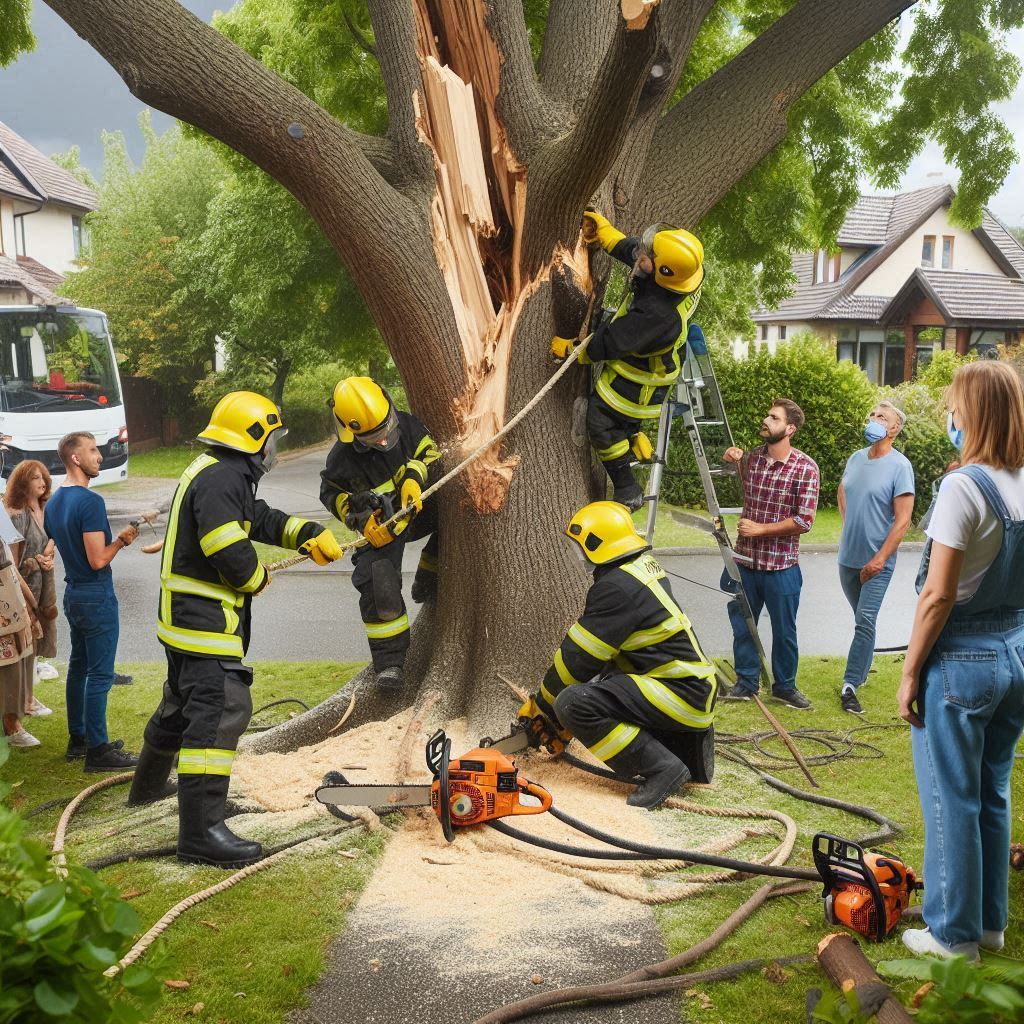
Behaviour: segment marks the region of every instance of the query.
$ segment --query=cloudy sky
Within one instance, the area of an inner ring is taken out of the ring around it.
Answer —
[[[142,107],[108,65],[40,0],[33,0],[34,29],[39,41],[38,49],[0,72],[0,118],[47,155],[79,145],[85,164],[98,174],[102,163],[100,132],[105,129],[124,131],[133,157],[141,156],[142,142],[136,123]],[[901,187],[909,189],[942,182],[956,183],[956,173],[947,167],[938,147],[932,142],[912,164]],[[999,217],[1012,226],[1024,225],[1024,166],[1019,160],[990,207]],[[1016,138],[1024,141],[1024,83],[1011,100],[997,108]],[[228,0],[183,0],[184,5],[206,21],[215,9],[231,6]],[[1024,59],[1024,30],[1015,32],[1011,39],[1012,51]],[[154,111],[154,123],[159,131],[168,125],[170,119]],[[873,191],[868,181],[863,183],[863,191]]]

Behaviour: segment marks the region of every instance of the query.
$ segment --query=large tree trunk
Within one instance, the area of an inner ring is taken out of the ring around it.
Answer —
[[[445,449],[448,469],[486,441],[544,385],[553,368],[546,355],[550,337],[581,331],[594,278],[579,242],[580,214],[597,193],[627,232],[652,219],[692,224],[781,139],[788,109],[812,83],[914,0],[801,0],[770,31],[663,117],[711,0],[674,0],[628,24],[613,0],[553,0],[537,77],[520,0],[368,0],[391,123],[386,138],[360,137],[172,0],[45,0],[107,58],[139,98],[212,134],[254,161],[291,191],[325,231],[362,293],[403,378],[413,408]],[[418,618],[407,668],[412,683],[403,699],[385,703],[363,687],[356,701],[353,723],[388,712],[432,690],[440,694],[431,712],[439,718],[467,714],[475,732],[500,732],[516,705],[501,677],[533,690],[580,605],[586,581],[562,532],[571,512],[598,493],[586,439],[573,430],[574,406],[588,384],[585,370],[571,372],[526,421],[440,494],[440,597]],[[361,678],[321,707],[253,741],[255,749],[283,749],[319,739],[341,719]]]

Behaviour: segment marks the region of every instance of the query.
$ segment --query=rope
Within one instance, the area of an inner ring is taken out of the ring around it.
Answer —
[[[61,816],[56,829],[52,850],[56,872],[61,879],[67,876],[66,860],[64,850],[66,831],[71,819],[82,804],[92,795],[104,789],[130,781],[134,777],[134,772],[125,772],[104,779],[88,787],[81,792],[70,802]]]
[[[578,363],[578,358],[587,348],[593,336],[589,335],[574,349],[572,355],[564,361],[535,396],[494,435],[478,447],[458,465],[421,493],[420,497],[423,502],[464,471],[498,443],[509,433],[538,405],[570,368]],[[281,560],[266,567],[269,572],[276,572],[297,565],[306,559],[306,555],[296,555]],[[412,514],[413,506],[409,505],[400,509],[381,525],[391,527]],[[360,537],[342,546],[342,555],[364,546],[369,543],[365,537]]]
[[[287,847],[268,857],[245,867],[218,883],[187,897],[173,907],[136,942],[120,961],[103,972],[106,977],[114,977],[141,957],[153,942],[183,913],[202,902],[230,888],[249,877],[276,864],[281,860],[310,844],[324,841],[323,837],[318,835]]]

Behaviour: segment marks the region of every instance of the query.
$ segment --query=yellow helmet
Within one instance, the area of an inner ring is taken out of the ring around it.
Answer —
[[[197,437],[200,441],[251,454],[259,453],[266,443],[268,435],[284,427],[278,407],[269,399],[253,392],[239,391],[227,394],[215,406],[208,425]]]
[[[378,445],[379,439],[374,436],[379,433],[384,436],[392,431],[397,422],[392,404],[386,392],[370,377],[351,377],[339,381],[334,390],[330,404],[334,415],[337,434],[340,440],[345,443],[351,442],[358,437],[368,448]]]
[[[605,564],[645,549],[649,546],[644,538],[637,533],[630,513],[624,505],[613,501],[598,501],[586,505],[573,516],[564,532],[579,544],[588,560],[596,564]]]
[[[662,287],[681,294],[693,293],[703,282],[704,276],[703,264],[704,254],[703,245],[697,237],[688,231],[665,224],[657,224],[647,229],[642,236],[643,247],[651,257],[654,265],[654,279]]]

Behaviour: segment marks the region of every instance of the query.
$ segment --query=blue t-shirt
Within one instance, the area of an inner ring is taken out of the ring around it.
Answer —
[[[65,569],[65,581],[72,584],[99,582],[113,578],[109,564],[99,570],[94,570],[89,564],[83,539],[83,533],[102,532],[107,545],[111,544],[112,537],[104,500],[96,493],[82,486],[60,486],[45,505],[44,522],[45,533],[54,540]]]
[[[894,449],[882,458],[869,459],[869,449],[865,448],[854,453],[848,460],[842,479],[846,502],[845,518],[840,540],[838,560],[840,565],[851,568],[861,568],[877,554],[890,530],[895,518],[893,505],[895,497],[915,493],[915,482],[912,464],[903,454]],[[895,565],[896,557],[895,552],[886,563],[888,567]]]

